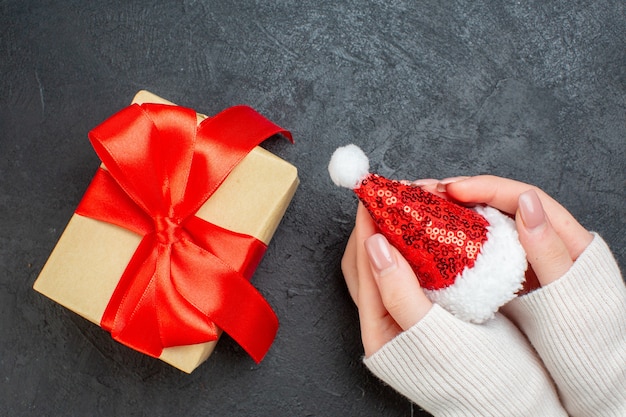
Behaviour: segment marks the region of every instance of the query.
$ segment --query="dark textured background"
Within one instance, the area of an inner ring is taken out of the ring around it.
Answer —
[[[599,231],[612,247],[622,269],[625,265],[626,21],[624,1],[298,1],[250,2],[170,1],[0,1],[0,416],[216,416],[239,415],[280,416],[421,416],[419,409],[372,377],[363,366],[356,312],[343,283],[338,264],[353,220],[356,198],[330,183],[325,166],[334,148],[355,141],[369,154],[375,171],[396,178],[443,177],[464,174],[492,173],[538,184],[558,199],[588,228]],[[253,281],[281,317],[281,329],[266,359],[257,367],[229,337],[222,338],[213,356],[190,376],[115,343],[101,330],[30,289],[99,163],[87,140],[87,131],[126,104],[139,89],[147,89],[175,102],[209,114],[235,104],[246,103],[295,134],[296,146],[274,138],[263,146],[299,167],[301,185]]]

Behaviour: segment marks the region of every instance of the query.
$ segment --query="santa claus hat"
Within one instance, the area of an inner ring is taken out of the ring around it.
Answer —
[[[526,255],[519,241],[514,221],[496,209],[485,206],[470,208],[461,206],[417,187],[369,173],[369,160],[362,150],[355,145],[347,145],[336,150],[330,160],[329,171],[332,180],[337,185],[352,189],[368,210],[381,232],[403,255],[416,273],[422,287],[429,298],[463,320],[480,324],[492,317],[498,308],[513,298],[522,287],[527,266]]]

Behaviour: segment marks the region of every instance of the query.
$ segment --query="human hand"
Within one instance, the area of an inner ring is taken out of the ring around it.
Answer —
[[[414,184],[443,197],[467,204],[485,204],[515,216],[520,241],[526,252],[531,268],[526,291],[549,284],[564,275],[593,239],[593,235],[580,225],[566,209],[539,188],[517,181],[491,176],[459,177],[440,181],[432,179],[415,181]],[[342,260],[342,269],[352,298],[359,309],[362,337],[366,355],[369,356],[398,334],[414,325],[429,311],[432,304],[425,296],[414,273],[405,260],[376,230],[374,223],[364,207],[359,203],[355,225]]]
[[[485,204],[515,216],[516,224],[520,241],[526,252],[528,260],[541,286],[547,285],[563,276],[571,267],[578,257],[593,240],[593,235],[577,222],[575,218],[561,205],[539,188],[518,181],[492,176],[466,177],[442,180],[435,188],[438,193],[445,193],[447,197],[462,203]],[[433,188],[432,183],[424,185]]]
[[[359,202],[354,229],[349,239],[341,264],[343,273],[351,296],[358,308],[362,339],[366,357],[370,356],[403,331],[411,327],[427,314],[432,305],[421,288],[415,274],[407,262],[397,250],[389,244],[384,237],[376,232],[376,226],[364,206]]]

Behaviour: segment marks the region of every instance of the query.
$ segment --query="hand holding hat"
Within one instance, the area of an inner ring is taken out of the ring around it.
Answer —
[[[369,173],[369,161],[363,152],[353,144],[335,150],[329,165],[329,171],[332,179],[338,185],[353,189],[373,219],[379,231],[406,259],[417,276],[426,296],[463,320],[478,323],[488,320],[498,308],[516,296],[522,286],[527,265],[525,252],[519,241],[514,221],[496,209],[486,206],[468,208],[454,203],[422,189],[399,181],[387,179],[376,174]]]

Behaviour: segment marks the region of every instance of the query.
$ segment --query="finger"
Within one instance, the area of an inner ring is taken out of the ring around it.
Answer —
[[[357,304],[356,296],[358,289],[358,273],[356,263],[356,238],[353,230],[348,240],[341,262],[341,269],[350,295],[354,303]]]
[[[358,260],[360,256],[361,269],[366,269],[367,262],[362,253],[359,257],[358,251],[363,251],[363,243],[366,238],[372,235],[376,232],[376,227],[371,217],[363,205],[359,203],[355,220],[355,226],[348,240],[341,263],[342,271],[352,300],[358,305],[359,269]]]
[[[360,202],[357,211],[354,233],[355,233],[356,263],[358,278],[358,290],[356,294],[357,304],[361,318],[361,322],[371,322],[379,320],[387,314],[379,294],[373,277],[369,259],[365,249],[365,241],[377,232],[376,226],[369,213]]]
[[[398,325],[392,316],[387,311],[382,300],[380,292],[375,280],[368,256],[366,251],[363,243],[358,253],[359,277],[358,295],[357,293],[359,318],[361,332],[361,336],[366,357],[370,356],[402,332],[402,328]]]
[[[359,202],[357,209],[356,217],[355,222],[355,229],[358,228],[359,233],[361,237],[369,237],[377,232],[376,224],[367,210],[363,204],[364,203]]]
[[[439,196],[443,198],[447,198],[445,192],[438,192],[438,185],[440,184],[441,180],[429,178],[425,179],[421,179],[415,180],[410,182],[410,185],[418,187],[424,190]]]
[[[518,198],[520,194],[531,189],[535,189],[540,194],[540,197],[544,203],[552,199],[541,190],[534,186],[513,180],[489,175],[483,175],[444,184],[446,192],[453,198],[461,202],[482,204],[486,204],[499,210],[512,215],[516,213],[518,206]],[[553,203],[549,202],[546,206],[548,210],[548,205]]]
[[[392,247],[384,236],[376,233],[365,241],[365,245],[377,287],[384,307],[403,330],[407,330],[423,318],[433,305],[425,296],[412,269],[403,257]]]
[[[431,186],[436,188],[437,184],[439,184],[440,180],[432,178],[422,178],[424,179],[419,179],[411,181],[408,183],[411,185],[424,188],[425,187],[431,187]]]
[[[367,210],[360,203],[357,213],[354,231],[354,236],[356,259],[356,265],[358,281],[355,296],[358,309],[361,332],[365,355],[369,356],[381,348],[385,344],[401,333],[402,329],[389,314],[384,305],[377,285],[374,278],[369,258],[365,248],[365,240],[376,233],[376,227]]]
[[[542,203],[536,191],[530,190],[519,195],[519,209],[516,220],[520,242],[526,251],[528,260],[532,267],[541,285],[545,286],[557,280],[569,270],[573,264],[573,260],[564,242],[551,225],[550,221],[544,210]]]
[[[542,204],[543,208],[555,231],[565,244],[572,259],[576,259],[590,243],[593,238],[591,234],[561,205],[547,194],[538,188],[518,181],[488,175],[479,176],[447,184],[446,189],[448,196],[460,202],[469,203],[486,204],[507,213],[512,214],[516,213],[519,205],[519,196],[526,191],[535,190]]]
[[[447,189],[447,185],[456,182],[462,181],[467,179],[471,177],[465,176],[458,176],[456,177],[452,177],[446,178],[438,182],[437,186],[436,188],[438,192],[442,193],[446,193]]]

